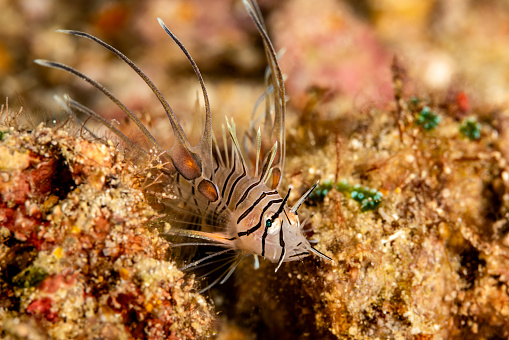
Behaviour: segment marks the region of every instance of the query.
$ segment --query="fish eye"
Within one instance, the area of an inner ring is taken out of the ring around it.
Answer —
[[[264,224],[268,234],[269,235],[277,234],[279,231],[281,227],[281,219],[279,218],[273,219],[273,215],[265,217],[265,221]]]

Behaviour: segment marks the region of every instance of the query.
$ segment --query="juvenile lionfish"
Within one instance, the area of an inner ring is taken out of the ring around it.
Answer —
[[[102,85],[79,71],[61,63],[36,59],[37,64],[66,71],[83,79],[103,93],[130,118],[149,141],[150,151],[131,140],[111,123],[92,110],[66,96],[63,101],[69,113],[77,112],[97,120],[112,131],[129,147],[140,152],[147,158],[156,157],[158,164],[150,170],[145,194],[151,205],[159,207],[164,217],[160,221],[171,221],[172,228],[166,231],[167,235],[195,240],[191,242],[182,242],[173,246],[204,246],[224,248],[220,251],[210,252],[186,265],[182,269],[196,268],[208,265],[216,267],[212,272],[229,265],[205,290],[218,282],[222,283],[228,279],[243,258],[248,255],[261,256],[277,264],[275,270],[279,269],[282,263],[301,259],[313,253],[323,259],[332,260],[314,248],[303,234],[297,211],[316,186],[311,187],[292,207],[287,206],[290,189],[283,198],[278,191],[284,167],[285,155],[285,126],[286,104],[283,76],[278,64],[277,55],[268,35],[259,9],[254,0],[242,0],[262,39],[268,64],[265,76],[266,88],[253,110],[253,118],[242,144],[238,140],[233,120],[227,121],[227,130],[223,129],[222,146],[218,143],[212,131],[211,112],[206,87],[198,67],[184,46],[158,17],[160,25],[187,57],[200,83],[205,106],[205,124],[203,136],[197,146],[191,146],[172,109],[159,90],[143,71],[122,53],[94,36],[79,31],[57,30],[61,32],[89,39],[109,50],[133,69],[151,89],[165,110],[175,136],[174,144],[168,151],[163,148],[131,110]],[[265,109],[263,117],[263,138],[259,127],[255,128],[255,110],[263,101]],[[229,253],[233,255],[229,261],[221,266],[216,264],[221,256]]]

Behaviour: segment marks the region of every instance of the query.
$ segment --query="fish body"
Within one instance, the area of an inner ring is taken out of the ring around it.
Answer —
[[[171,246],[206,246],[218,249],[188,263],[182,269],[190,269],[210,265],[217,267],[212,272],[222,268],[222,273],[211,285],[224,282],[233,272],[242,258],[248,255],[260,256],[277,264],[276,271],[284,262],[297,260],[312,254],[328,260],[332,259],[313,248],[302,232],[297,210],[316,185],[309,190],[291,207],[287,205],[290,189],[283,197],[279,192],[285,157],[285,131],[286,101],[283,77],[279,67],[276,53],[269,38],[258,7],[253,0],[243,0],[244,5],[262,38],[269,66],[265,75],[266,89],[258,104],[263,103],[263,135],[260,127],[256,127],[254,114],[249,128],[241,143],[237,137],[235,123],[227,119],[220,143],[212,131],[212,117],[206,87],[198,67],[184,46],[159,18],[161,26],[187,57],[201,85],[205,107],[205,124],[203,136],[196,146],[191,145],[172,109],[159,90],[139,67],[114,47],[87,33],[75,31],[59,30],[61,32],[90,39],[108,49],[133,69],[148,85],[163,107],[171,124],[175,142],[169,150],[162,148],[155,138],[130,109],[102,85],[74,68],[54,61],[36,60],[38,64],[66,71],[80,77],[110,98],[136,125],[148,141],[148,149],[134,142],[99,114],[66,96],[61,101],[69,114],[75,117],[79,113],[97,120],[112,131],[129,147],[152,161],[152,166],[148,168],[144,192],[148,202],[159,210],[161,217],[158,222],[171,222],[172,228],[165,234],[174,240],[180,239]],[[221,255],[230,254],[230,260],[220,267],[215,265]]]

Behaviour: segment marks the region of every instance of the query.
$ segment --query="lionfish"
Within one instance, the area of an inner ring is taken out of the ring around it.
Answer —
[[[138,151],[147,158],[155,157],[158,164],[151,168],[144,194],[151,204],[160,208],[162,215],[161,221],[171,221],[171,227],[165,235],[191,240],[191,242],[180,242],[171,246],[208,246],[218,250],[212,251],[184,266],[183,270],[211,265],[215,268],[206,275],[229,265],[205,290],[219,282],[223,283],[228,279],[245,256],[254,255],[256,264],[258,255],[274,263],[276,272],[283,262],[298,260],[312,254],[331,261],[333,260],[314,248],[303,233],[297,211],[316,186],[316,184],[300,197],[292,207],[287,206],[290,188],[284,197],[279,192],[285,159],[285,128],[286,100],[283,76],[278,63],[278,57],[270,40],[259,8],[253,0],[243,0],[243,4],[261,36],[268,64],[265,76],[266,89],[255,105],[251,122],[242,144],[237,137],[235,123],[227,119],[227,129],[223,127],[222,146],[218,143],[212,130],[212,117],[206,86],[197,65],[185,47],[158,17],[159,24],[187,57],[200,83],[205,107],[204,133],[196,147],[191,145],[172,109],[160,91],[142,70],[122,53],[110,45],[87,33],[70,30],[57,31],[89,39],[109,50],[134,70],[154,93],[167,115],[175,137],[173,146],[168,150],[164,149],[131,110],[101,84],[72,67],[57,62],[38,59],[34,61],[41,65],[66,71],[81,78],[103,93],[127,115],[148,140],[150,147],[149,151],[134,142],[111,123],[96,112],[66,96],[62,102],[73,117],[77,112],[100,122],[120,138],[128,147]],[[262,103],[266,109],[263,115],[263,139],[260,127],[255,127],[255,112]],[[223,254],[231,254],[230,260],[221,265],[216,264]]]

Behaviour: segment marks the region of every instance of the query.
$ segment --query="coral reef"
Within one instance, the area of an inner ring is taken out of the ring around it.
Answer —
[[[158,339],[201,339],[211,336],[213,315],[211,307],[194,289],[194,281],[178,270],[173,263],[166,261],[167,244],[143,225],[155,214],[146,204],[139,186],[138,170],[132,165],[123,161],[120,152],[111,144],[88,141],[78,136],[78,132],[69,135],[69,127],[48,128],[41,125],[31,131],[22,131],[3,125],[0,146],[0,274],[0,336],[4,339],[98,339],[130,339],[135,338]]]
[[[326,179],[308,204],[306,231],[318,241],[317,248],[334,259],[334,264],[311,257],[296,263],[287,263],[275,274],[273,265],[263,260],[257,271],[249,260],[242,263],[226,291],[219,287],[211,293],[223,314],[218,337],[238,339],[268,338],[292,339],[445,338],[490,339],[509,335],[509,296],[507,292],[509,182],[504,113],[473,106],[466,121],[458,117],[459,105],[448,101],[449,96],[407,95],[402,89],[404,82],[395,74],[396,98],[389,109],[374,109],[334,121],[316,121],[314,128],[305,124],[289,130],[288,183],[294,185],[293,201],[317,179]],[[29,132],[3,125],[0,146],[2,242],[0,256],[1,275],[0,326],[3,338],[86,338],[203,338],[214,335],[213,315],[205,297],[197,295],[192,276],[185,276],[167,261],[167,244],[145,225],[156,213],[146,204],[140,184],[144,168],[124,161],[119,148],[110,143],[85,140],[65,125],[51,129],[41,125]],[[423,128],[419,117],[426,108],[442,118],[430,129]],[[301,141],[312,132],[315,145],[306,147]],[[330,103],[320,103],[311,110],[325,110]]]
[[[303,0],[261,0],[260,4],[276,49],[286,49],[280,60],[287,77],[289,104],[285,185],[294,185],[289,204],[319,179],[321,184],[299,214],[308,218],[304,227],[318,249],[334,259],[334,264],[310,257],[296,263],[285,263],[276,274],[273,265],[262,260],[257,271],[250,260],[243,261],[232,279],[200,297],[191,276],[179,272],[167,257],[167,244],[145,224],[155,213],[145,202],[139,180],[144,167],[126,162],[114,144],[87,140],[67,127],[19,129],[4,119],[0,133],[0,337],[8,339],[116,338],[212,338],[219,323],[217,339],[496,339],[509,337],[509,213],[509,124],[507,105],[509,99],[507,26],[509,12],[505,1],[323,1],[322,6],[311,6]],[[154,17],[161,16],[186,45],[204,73],[216,125],[224,114],[234,115],[240,129],[248,123],[253,104],[263,90],[264,54],[255,42],[256,32],[237,1],[169,0],[120,3],[97,1],[57,3],[0,0],[0,93],[11,96],[18,92],[26,102],[26,111],[38,112],[37,103],[42,102],[51,116],[58,113],[50,97],[64,90],[105,117],[123,122],[115,108],[85,84],[60,73],[31,66],[36,57],[68,62],[108,85],[148,125],[158,140],[171,145],[164,115],[145,86],[111,56],[83,41],[53,32],[55,28],[77,29],[96,34],[134,59],[166,93],[177,115],[191,113],[198,85],[187,62],[160,29]],[[211,296],[220,315],[215,317],[206,299]],[[186,117],[181,119],[187,132],[196,124]],[[394,61],[391,78],[390,58],[395,54],[401,61]]]

